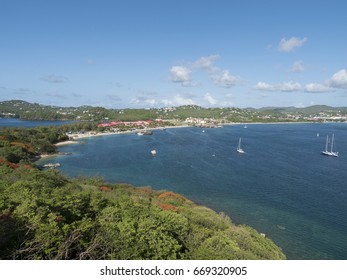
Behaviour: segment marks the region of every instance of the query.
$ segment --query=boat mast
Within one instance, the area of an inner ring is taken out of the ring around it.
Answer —
[[[334,134],[332,135],[331,148],[331,154],[333,152],[333,148],[334,138]]]
[[[328,144],[329,138],[327,134],[326,144],[326,148],[325,150],[327,153],[328,149]]]

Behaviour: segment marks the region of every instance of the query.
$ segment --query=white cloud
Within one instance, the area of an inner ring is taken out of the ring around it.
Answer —
[[[291,38],[287,40],[286,38],[282,38],[278,46],[278,50],[282,52],[290,52],[294,50],[294,49],[302,46],[307,40],[307,38],[306,37],[302,39],[294,37]]]
[[[215,84],[222,87],[226,87],[228,88],[235,85],[239,80],[238,78],[230,74],[228,70],[223,70],[218,76],[216,75],[213,77]]]
[[[206,93],[204,97],[204,101],[205,99],[209,104],[210,105],[214,106],[215,105],[216,105],[218,101],[213,97],[212,97],[210,93]]]
[[[203,101],[206,101],[201,103],[207,104],[205,105],[208,107],[229,107],[233,106],[233,104],[230,99],[232,96],[232,94],[227,94],[222,97],[219,99],[213,96],[209,93],[206,93],[203,97]]]
[[[254,86],[255,89],[263,91],[275,91],[288,92],[292,92],[301,90],[301,86],[299,83],[291,81],[287,82],[284,82],[279,84],[275,84],[273,85],[263,82],[258,82],[257,85]]]
[[[330,87],[347,89],[347,71],[344,69],[341,70],[337,72],[328,80],[328,84]]]
[[[183,96],[179,94],[170,99],[157,99],[152,97],[140,96],[135,96],[135,97],[131,99],[130,104],[132,104],[141,105],[142,107],[146,105],[152,107],[172,106],[193,105],[198,105],[197,102],[187,95],[188,97]]]
[[[310,83],[305,86],[305,92],[314,93],[318,93],[329,92],[333,91],[333,89],[324,85],[317,83]]]
[[[178,94],[179,95],[174,96],[174,98],[170,100],[168,99],[161,100],[160,103],[166,106],[174,106],[191,105],[198,105],[193,99],[189,98],[187,98]]]
[[[305,69],[303,65],[303,62],[301,61],[295,61],[293,64],[292,69],[291,67],[291,72],[303,72]]]
[[[271,91],[275,90],[274,87],[274,86],[264,82],[258,82],[257,85],[254,86],[255,89],[263,91]]]
[[[193,86],[198,83],[192,81],[191,75],[195,72],[199,70],[206,71],[209,77],[214,83],[215,85],[228,88],[235,85],[240,79],[230,74],[229,70],[225,69],[221,69],[214,65],[215,61],[221,57],[217,54],[208,56],[202,57],[193,62],[187,63],[184,65],[177,65],[173,66],[170,70],[171,78],[169,79],[173,82],[180,83],[184,86]]]
[[[221,57],[218,55],[210,55],[212,56],[202,57],[191,64],[193,68],[204,69],[209,73],[213,73],[219,69],[212,64]]]
[[[188,68],[184,66],[180,66],[176,65],[176,66],[171,67],[170,71],[171,77],[171,81],[173,82],[185,84],[189,84],[191,81],[191,76],[190,76],[192,71]]]
[[[281,91],[288,92],[299,91],[301,89],[301,85],[299,83],[290,81],[291,82],[285,82],[279,85],[279,90]]]
[[[63,83],[67,82],[68,79],[62,76],[58,76],[53,74],[49,75],[39,78],[43,81],[51,83]]]
[[[149,98],[144,96],[135,96],[135,97],[131,99],[130,103],[132,104],[149,105],[154,106],[159,105],[160,102],[153,98]]]

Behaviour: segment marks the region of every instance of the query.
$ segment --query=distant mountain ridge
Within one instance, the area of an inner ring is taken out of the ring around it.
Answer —
[[[288,107],[262,107],[258,109],[252,108],[246,108],[246,109],[258,111],[266,111],[273,110],[285,112],[295,112],[293,111],[300,112],[319,112],[326,111],[330,110],[335,111],[347,110],[347,107],[333,107],[325,105],[311,105],[313,106],[303,107],[296,107],[292,106]]]
[[[303,108],[291,107],[279,107],[247,108],[240,109],[235,107],[217,108],[206,108],[195,105],[185,105],[176,107],[140,109],[108,109],[101,107],[88,106],[70,107],[64,107],[32,103],[21,100],[0,101],[0,117],[13,117],[31,120],[77,120],[100,121],[109,119],[130,121],[144,119],[177,119],[184,120],[187,118],[204,118],[223,119],[226,121],[241,122],[262,121],[260,120],[273,121],[287,121],[289,116],[297,121],[324,113],[329,113],[331,117],[342,116],[347,116],[347,107],[333,107],[325,105],[315,105]]]

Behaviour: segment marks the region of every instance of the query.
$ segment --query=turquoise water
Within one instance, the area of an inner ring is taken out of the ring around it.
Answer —
[[[71,176],[84,175],[101,175],[109,182],[126,182],[140,186],[149,185],[156,189],[167,189],[183,194],[198,203],[228,214],[235,223],[247,224],[264,233],[282,248],[289,259],[347,259],[347,124],[271,124],[265,125],[249,124],[247,130],[240,125],[231,126],[215,129],[205,129],[205,133],[199,128],[175,128],[164,131],[155,131],[152,136],[118,135],[85,139],[79,144],[61,147],[61,152],[72,152],[72,155],[58,157],[48,160],[62,163],[61,170]],[[325,147],[326,134],[335,133],[336,147],[341,157],[335,158],[320,155]],[[235,151],[240,136],[246,154],[242,155]],[[152,148],[157,150],[157,156],[150,155]]]
[[[74,122],[75,121],[31,121],[23,120],[15,118],[0,118],[0,128],[3,127],[27,127],[46,126],[54,126],[58,125],[67,124]]]

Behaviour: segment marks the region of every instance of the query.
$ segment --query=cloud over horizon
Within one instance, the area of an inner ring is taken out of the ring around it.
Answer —
[[[130,104],[139,105],[143,106],[144,105],[151,107],[159,107],[168,106],[170,107],[186,105],[198,105],[198,102],[193,99],[196,98],[196,95],[187,93],[188,94],[177,94],[172,97],[173,98],[154,96],[144,94],[133,97],[130,101]]]
[[[232,75],[228,69],[222,69],[214,65],[216,60],[220,59],[220,55],[216,54],[211,56],[202,57],[193,62],[189,62],[184,65],[175,65],[170,68],[170,81],[175,83],[179,83],[183,86],[194,86],[200,83],[194,82],[192,76],[194,72],[201,70],[206,71],[206,72],[210,79],[216,86],[228,88],[236,85],[240,79],[236,76]]]
[[[310,83],[306,85],[304,91],[310,93],[324,93],[333,91],[335,90],[330,87],[326,86],[322,84],[316,83]]]
[[[337,72],[333,74],[331,78],[322,83],[310,83],[306,84],[303,88],[299,83],[293,81],[276,84],[271,84],[264,82],[258,82],[253,88],[260,91],[267,91],[271,92],[272,91],[289,92],[298,91],[302,90],[307,93],[325,93],[334,92],[340,89],[347,89],[347,71],[344,69],[342,69]]]
[[[253,88],[261,91],[273,91],[288,92],[292,92],[301,90],[301,84],[297,82],[289,81],[290,82],[285,82],[278,84],[270,84],[263,82],[258,82]]]
[[[204,96],[204,100],[205,100],[207,101],[209,105],[214,106],[216,105],[218,101],[213,97],[212,97],[210,93],[206,93]]]

